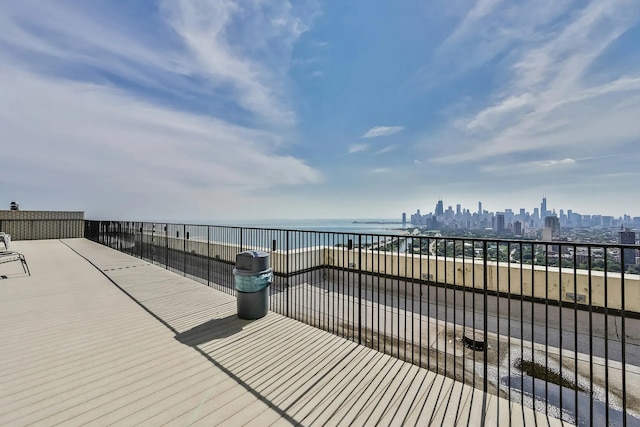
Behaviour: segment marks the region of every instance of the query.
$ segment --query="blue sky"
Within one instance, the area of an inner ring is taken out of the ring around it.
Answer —
[[[546,194],[550,209],[572,209],[581,213],[640,216],[640,8],[636,0],[578,1],[453,0],[381,2],[248,0],[244,1],[14,1],[3,2],[0,14],[0,128],[2,132],[2,180],[0,204],[18,200],[22,209],[80,209],[92,218],[214,221],[218,219],[396,217],[402,212],[432,211],[438,198],[474,210],[480,200],[488,210],[535,208]]]

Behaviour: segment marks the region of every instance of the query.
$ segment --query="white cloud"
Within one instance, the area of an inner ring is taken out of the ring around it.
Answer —
[[[383,174],[391,172],[391,169],[389,168],[375,168],[377,169],[373,169],[372,172],[378,174]]]
[[[498,164],[482,166],[481,170],[484,172],[503,172],[523,174],[533,173],[537,174],[551,172],[543,170],[552,168],[556,169],[569,167],[578,164],[577,160],[570,158],[565,158],[563,159],[553,159],[507,164]]]
[[[156,31],[163,37],[149,37],[134,23],[122,23],[102,11],[100,5],[94,8],[47,1],[31,2],[27,0],[5,5],[0,12],[0,42],[22,54],[5,57],[35,71],[52,70],[64,73],[68,70],[84,78],[101,77],[105,71],[133,83],[183,97],[211,97],[212,103],[223,99],[227,106],[234,104],[264,126],[287,126],[294,123],[295,116],[286,99],[287,71],[291,64],[291,53],[295,42],[307,29],[314,12],[295,15],[289,2],[250,2],[183,0],[160,1],[160,16],[155,18]],[[91,69],[99,69],[93,76]]]
[[[207,77],[214,86],[229,85],[236,90],[237,100],[241,107],[269,121],[274,120],[279,123],[293,123],[293,113],[281,100],[283,88],[281,82],[289,66],[291,51],[296,40],[309,26],[300,17],[292,15],[291,6],[288,2],[241,2],[223,1],[213,2],[193,0],[166,0],[161,4],[168,23],[182,40],[188,51],[190,59],[198,66],[190,72]]]
[[[367,138],[387,136],[395,134],[400,132],[404,130],[404,126],[376,126],[371,129],[364,134],[362,138]]]
[[[497,88],[490,104],[466,117],[453,117],[449,125],[435,141],[442,141],[440,153],[434,156],[434,161],[447,164],[476,161],[519,153],[549,152],[553,155],[598,155],[602,152],[632,142],[640,132],[640,121],[633,117],[640,117],[640,70],[608,70],[608,74],[592,75],[593,65],[613,42],[640,19],[640,11],[632,1],[624,0],[601,2],[594,0],[576,13],[568,15],[569,22],[559,26],[557,14],[542,14],[534,27],[526,27],[525,32],[532,31],[530,40],[521,40],[503,62],[510,64],[503,85]],[[529,7],[511,5],[509,9],[513,18],[511,22],[518,22],[529,14]],[[496,8],[489,17],[503,26],[495,30],[496,37],[501,37],[508,28],[501,18],[502,9]],[[486,29],[470,24],[463,31],[466,38],[483,37]]]
[[[0,88],[0,124],[4,140],[13,142],[3,147],[3,192],[8,188],[29,207],[28,198],[48,201],[41,208],[61,207],[61,201],[78,200],[78,208],[104,215],[156,217],[184,211],[233,215],[257,204],[274,207],[275,193],[290,186],[316,184],[323,180],[321,173],[285,151],[295,118],[287,101],[287,76],[293,45],[312,20],[312,8],[305,12],[304,5],[265,1],[245,3],[179,0],[162,2],[159,14],[139,22],[106,4],[67,3],[25,0],[0,7],[0,80],[11,83]],[[146,26],[153,25],[153,34],[148,34]],[[186,104],[191,111],[179,111]]]
[[[467,131],[471,132],[488,129],[494,129],[497,125],[504,124],[499,122],[507,115],[521,112],[531,108],[535,100],[531,94],[525,93],[506,99],[498,105],[491,106],[481,111],[472,119],[464,124]]]
[[[464,14],[459,23],[436,51],[432,60],[421,72],[422,83],[430,87],[434,87],[443,81],[448,81],[485,64],[502,55],[508,61],[512,47],[519,48],[522,43],[538,43],[546,39],[548,30],[547,25],[562,17],[572,3],[553,0],[542,0],[519,2],[499,0],[479,0],[471,3],[470,7]]]
[[[392,145],[388,145],[377,151],[375,154],[382,154],[391,152],[396,150],[397,149],[397,145],[393,144]]]
[[[441,50],[457,44],[469,36],[470,33],[474,34],[474,28],[480,21],[491,13],[503,0],[478,0],[461,21],[459,24],[448,38],[444,41]]]
[[[566,159],[556,160],[549,160],[545,161],[533,162],[533,164],[537,164],[544,167],[549,167],[567,165],[572,165],[576,163],[575,159],[569,158],[564,158]]]
[[[369,146],[368,144],[354,144],[350,145],[348,150],[348,154],[352,154],[368,150]]]
[[[233,195],[234,200],[250,199],[255,192],[263,192],[282,186],[319,183],[322,179],[321,174],[298,159],[278,152],[279,136],[274,133],[241,127],[216,119],[155,106],[129,96],[121,91],[86,83],[62,82],[0,68],[0,79],[13,82],[0,92],[0,126],[3,130],[3,140],[16,142],[3,147],[3,167],[4,185],[17,189],[36,186],[64,197],[75,194],[93,194],[97,198],[103,197],[115,206],[128,204],[125,200],[152,200],[159,205],[185,199],[188,206],[205,203],[212,207]],[[95,206],[95,201],[88,199],[87,206]]]

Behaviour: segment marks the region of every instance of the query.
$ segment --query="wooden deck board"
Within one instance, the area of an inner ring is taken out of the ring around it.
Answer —
[[[0,283],[0,425],[58,424],[73,425],[277,425],[429,425],[461,425],[510,420],[520,423],[524,419],[547,421],[547,417],[500,398],[489,396],[483,401],[483,392],[270,311],[264,319],[249,321],[236,318],[236,298],[174,273],[84,239],[71,239],[63,241],[15,242],[15,247],[26,255],[33,274],[29,277],[14,269]]]

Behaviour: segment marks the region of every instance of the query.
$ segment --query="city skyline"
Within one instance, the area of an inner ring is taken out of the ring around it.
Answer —
[[[560,225],[565,226],[602,226],[606,227],[625,226],[631,226],[640,227],[640,212],[635,214],[626,212],[620,216],[610,215],[594,212],[580,212],[569,207],[555,208],[548,204],[547,196],[543,196],[539,204],[531,209],[524,207],[506,207],[496,210],[487,210],[482,201],[477,201],[477,209],[472,209],[464,206],[460,203],[446,204],[442,198],[437,199],[433,210],[422,211],[422,209],[417,209],[415,213],[402,212],[401,216],[407,223],[418,224],[430,221],[433,217],[441,226],[454,225],[458,228],[466,228],[470,226],[473,218],[475,227],[479,227],[482,220],[482,226],[489,226],[498,231],[504,231],[508,226],[515,227],[515,223],[520,222],[517,226],[525,228],[530,227],[536,228],[553,227],[555,232],[559,230]],[[556,225],[547,221],[553,217],[556,217]]]
[[[0,11],[0,77],[5,83],[0,90],[0,126],[3,130],[3,179],[0,202],[18,201],[23,209],[85,210],[88,217],[214,221],[218,219],[395,217],[419,201],[440,193],[469,208],[480,200],[492,211],[508,203],[520,207],[544,194],[578,211],[618,216],[637,208],[640,155],[640,57],[635,54],[640,36],[640,9],[633,0],[555,2],[491,0],[380,2],[335,2],[268,0],[259,2],[175,0],[74,2],[25,0],[5,2]]]

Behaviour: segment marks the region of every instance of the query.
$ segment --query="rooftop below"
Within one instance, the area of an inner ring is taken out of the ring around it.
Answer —
[[[384,425],[471,425],[507,423],[546,425],[561,425],[561,421],[379,352],[272,312],[262,319],[250,321],[237,318],[235,297],[218,291],[157,266],[84,239],[15,242],[14,249],[26,255],[32,276],[25,275],[18,263],[2,264],[0,287],[0,339],[3,348],[0,366],[0,425],[55,424],[191,425],[364,425],[379,422]]]

